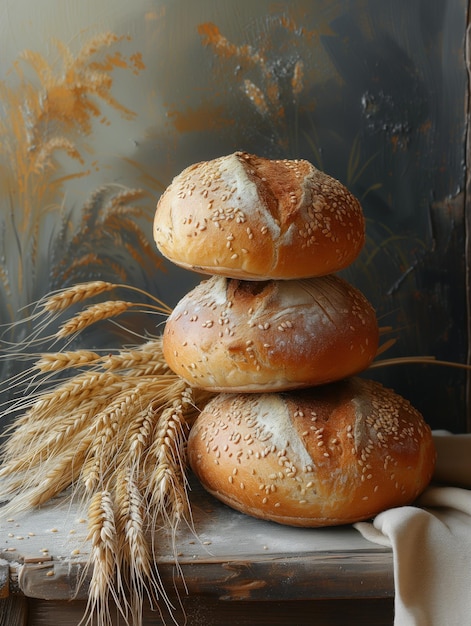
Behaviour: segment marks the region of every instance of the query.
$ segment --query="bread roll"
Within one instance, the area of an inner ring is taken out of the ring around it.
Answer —
[[[271,160],[240,152],[190,166],[175,178],[158,202],[154,223],[154,236],[158,248],[163,255],[179,266],[206,274],[219,275],[247,280],[294,279],[323,275],[341,270],[349,265],[358,255],[364,243],[365,231],[364,217],[359,202],[342,184],[303,160]]]
[[[375,382],[358,378],[353,378],[321,387],[278,394],[219,394],[212,399],[198,417],[191,430],[188,445],[189,462],[193,470],[207,491],[231,507],[252,516],[288,525],[309,527],[345,524],[367,519],[388,508],[410,503],[424,490],[431,478],[435,460],[435,452],[430,429],[421,416],[405,399]]]
[[[216,391],[242,391],[247,392],[276,391],[310,386],[337,380],[364,370],[372,361],[377,351],[379,335],[375,312],[364,296],[344,280],[334,275],[295,281],[243,281],[214,276],[202,282],[179,301],[167,320],[163,335],[163,353],[170,368],[193,386]]]

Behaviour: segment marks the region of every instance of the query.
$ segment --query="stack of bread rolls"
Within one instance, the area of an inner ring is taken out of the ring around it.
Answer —
[[[297,526],[320,526],[349,523],[372,517],[383,509],[412,502],[431,480],[435,458],[431,432],[423,417],[402,397],[374,381],[356,376],[370,365],[378,350],[379,332],[375,311],[362,293],[336,274],[357,259],[365,241],[365,221],[359,201],[339,182],[304,160],[272,160],[241,152],[236,153],[188,167],[174,179],[159,200],[154,222],[154,237],[161,253],[177,265],[209,276],[179,301],[165,324],[162,350],[169,367],[192,386],[216,392],[194,423],[188,442],[188,457],[192,469],[208,491],[231,507],[256,517]]]

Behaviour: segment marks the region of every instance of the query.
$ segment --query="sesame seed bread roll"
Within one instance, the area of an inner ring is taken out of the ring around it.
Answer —
[[[378,323],[374,309],[361,292],[335,274],[323,277],[288,281],[244,281],[217,276],[204,280],[179,301],[167,319],[163,334],[163,354],[170,368],[192,386],[215,391],[246,392],[277,391],[311,386],[333,381],[355,374],[367,368],[376,355],[379,339]]]
[[[430,429],[419,412],[407,401],[392,391],[373,381],[353,378],[320,387],[277,394],[219,394],[209,402],[192,427],[188,443],[189,464],[207,491],[232,508],[255,517],[289,525],[310,527],[346,524],[370,518],[384,510],[413,502],[431,480],[436,456]]]
[[[341,270],[351,264],[363,247],[365,236],[364,216],[359,202],[340,182],[324,173],[305,160],[271,160],[240,152],[192,165],[177,176],[159,199],[154,221],[154,238],[161,253],[175,264],[203,274],[220,275],[247,280],[293,279],[324,275]]]

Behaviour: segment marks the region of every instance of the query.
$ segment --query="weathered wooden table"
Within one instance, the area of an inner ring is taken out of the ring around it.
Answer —
[[[177,623],[195,626],[249,625],[260,624],[297,626],[355,624],[380,626],[393,623],[393,568],[391,550],[367,542],[353,527],[314,529],[291,528],[250,518],[224,506],[195,486],[191,496],[196,534],[190,528],[182,527],[177,536],[177,567],[170,537],[158,536],[158,568],[165,586],[176,607],[174,615]],[[79,577],[83,573],[90,547],[86,541],[87,525],[84,513],[64,497],[41,509],[18,519],[1,520],[0,528],[0,626],[77,625],[83,616],[87,597],[87,583],[77,588]],[[144,624],[154,626],[171,622],[170,617],[148,609]]]

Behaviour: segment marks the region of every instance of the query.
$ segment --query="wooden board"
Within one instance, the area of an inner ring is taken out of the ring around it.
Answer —
[[[157,566],[165,586],[188,591],[188,595],[203,595],[231,601],[306,600],[337,598],[378,598],[393,597],[392,552],[367,541],[351,526],[316,529],[293,528],[255,519],[239,513],[218,502],[195,485],[191,495],[194,529],[184,525],[179,529],[174,547],[170,535],[162,531],[155,534]],[[9,563],[11,589],[28,597],[49,600],[63,600],[86,597],[86,582],[77,590],[77,584],[84,571],[91,548],[86,539],[87,531],[86,514],[65,496],[21,518],[0,521],[0,557]]]

